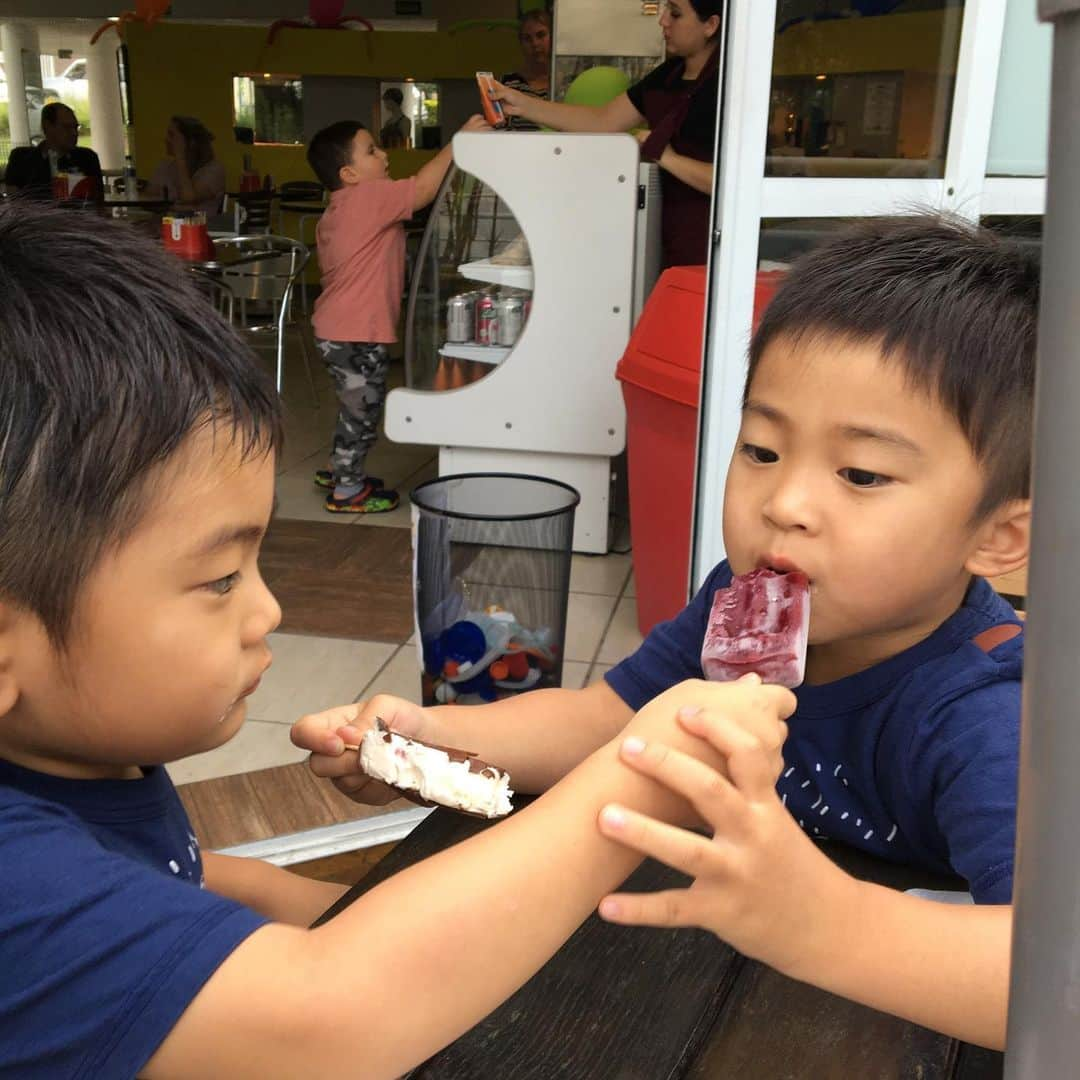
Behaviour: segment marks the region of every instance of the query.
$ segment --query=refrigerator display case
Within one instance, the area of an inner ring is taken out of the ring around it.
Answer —
[[[625,411],[614,371],[659,264],[659,191],[655,166],[639,166],[637,142],[627,135],[504,132],[459,134],[453,139],[455,165],[437,197],[413,267],[407,312],[405,349],[406,385],[388,395],[385,426],[391,440],[439,446],[439,475],[479,472],[529,473],[570,483],[581,495],[574,532],[574,551],[607,551],[611,460],[625,446]]]

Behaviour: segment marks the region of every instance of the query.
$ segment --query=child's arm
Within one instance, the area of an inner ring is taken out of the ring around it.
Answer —
[[[705,714],[681,720],[688,729],[709,739],[725,757],[730,782],[709,766],[664,746],[624,745],[623,760],[687,798],[716,832],[713,840],[660,823],[629,810],[609,806],[600,817],[600,831],[640,853],[655,857],[696,878],[691,888],[650,895],[617,895],[603,900],[599,912],[611,921],[635,925],[698,926],[711,930],[743,952],[792,977],[969,1042],[1001,1049],[1005,1040],[1012,908],[1005,906],[950,905],[921,899],[852,878],[829,860],[802,831],[781,803],[775,791],[776,772],[757,746],[736,731],[719,732]]]
[[[690,811],[681,799],[621,764],[615,742],[603,746],[548,793],[506,821],[381,883],[326,925],[309,932],[277,925],[262,927],[237,948],[199,992],[142,1074],[150,1078],[218,1075],[242,1077],[363,1076],[369,1080],[397,1077],[457,1037],[512,993],[556,951],[594,907],[598,898],[625,878],[641,858],[602,836],[594,825],[599,808],[614,798],[660,819],[685,820]],[[647,737],[659,736],[724,767],[711,747],[680,732],[672,717],[680,705],[705,703],[723,714],[717,723],[747,723],[770,746],[777,761],[785,727],[777,714],[788,715],[795,701],[788,692],[750,682],[735,684],[684,683],[660,697],[635,717],[632,728]]]
[[[440,149],[436,156],[424,164],[417,172],[414,200],[414,212],[429,205],[435,198],[453,160],[452,142]],[[463,132],[473,132],[490,130],[489,126],[481,115],[472,115],[459,130]]]
[[[360,801],[378,804],[400,796],[358,772],[355,751],[345,751],[345,743],[355,745],[378,716],[397,731],[438,744],[468,750],[510,772],[514,789],[528,794],[546,790],[604,743],[617,736],[634,714],[604,680],[582,690],[554,689],[538,690],[485,705],[423,708],[391,695],[378,695],[366,701],[302,718],[292,728],[291,737],[296,746],[312,751],[311,768],[317,775],[334,779],[338,789]]]
[[[244,904],[274,921],[302,927],[309,926],[347,891],[347,886],[312,880],[257,859],[234,857],[203,851],[202,858],[206,889]]]

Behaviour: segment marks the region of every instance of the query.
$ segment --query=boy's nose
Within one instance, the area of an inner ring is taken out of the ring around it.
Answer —
[[[763,508],[764,517],[776,528],[787,531],[796,530],[814,532],[818,527],[818,516],[810,489],[804,481],[794,476],[777,483],[766,499]]]
[[[282,611],[280,605],[273,594],[260,576],[256,585],[256,594],[253,600],[253,607],[243,626],[243,643],[247,645],[260,643],[265,637],[279,626],[282,616]]]

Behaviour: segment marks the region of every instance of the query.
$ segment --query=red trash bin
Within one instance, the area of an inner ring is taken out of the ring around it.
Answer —
[[[706,267],[673,267],[662,274],[648,299],[615,374],[622,384],[627,413],[628,484],[639,629],[643,635],[659,622],[670,619],[685,606],[688,596],[691,518],[694,490],[705,300]],[[755,323],[779,285],[783,271],[759,272],[755,292]]]

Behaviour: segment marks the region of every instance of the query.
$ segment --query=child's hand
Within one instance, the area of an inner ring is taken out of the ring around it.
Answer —
[[[462,132],[472,132],[491,131],[493,130],[484,117],[479,114],[474,114],[458,129]]]
[[[380,806],[401,797],[401,793],[369,777],[360,770],[358,751],[346,749],[346,745],[357,746],[366,730],[374,726],[376,716],[396,731],[430,741],[438,741],[430,715],[426,710],[403,699],[388,695],[377,695],[369,700],[335,708],[303,717],[293,725],[290,734],[291,741],[299,748],[311,751],[309,766],[315,775],[331,779],[338,790],[358,802]]]
[[[648,742],[657,742],[704,759],[726,771],[726,761],[713,753],[708,743],[691,734],[678,719],[684,711],[694,712],[703,709],[719,712],[753,735],[762,745],[769,758],[776,779],[782,769],[781,747],[787,736],[786,718],[794,711],[796,700],[790,690],[774,685],[765,685],[755,673],[733,682],[686,680],[653,699],[637,713],[622,732],[622,736],[635,735]]]
[[[604,807],[598,825],[604,835],[636,851],[658,859],[696,879],[688,889],[648,894],[611,894],[600,903],[599,914],[608,921],[631,925],[694,926],[711,930],[745,954],[767,962],[783,971],[796,966],[816,939],[814,914],[830,910],[850,879],[816,848],[783,806],[775,791],[776,761],[773,745],[721,710],[707,709],[680,714],[679,723],[690,733],[717,749],[726,763],[727,777],[688,754],[632,736],[624,740],[620,757],[625,763],[686,798],[716,833],[712,839],[668,825],[616,805]]]

